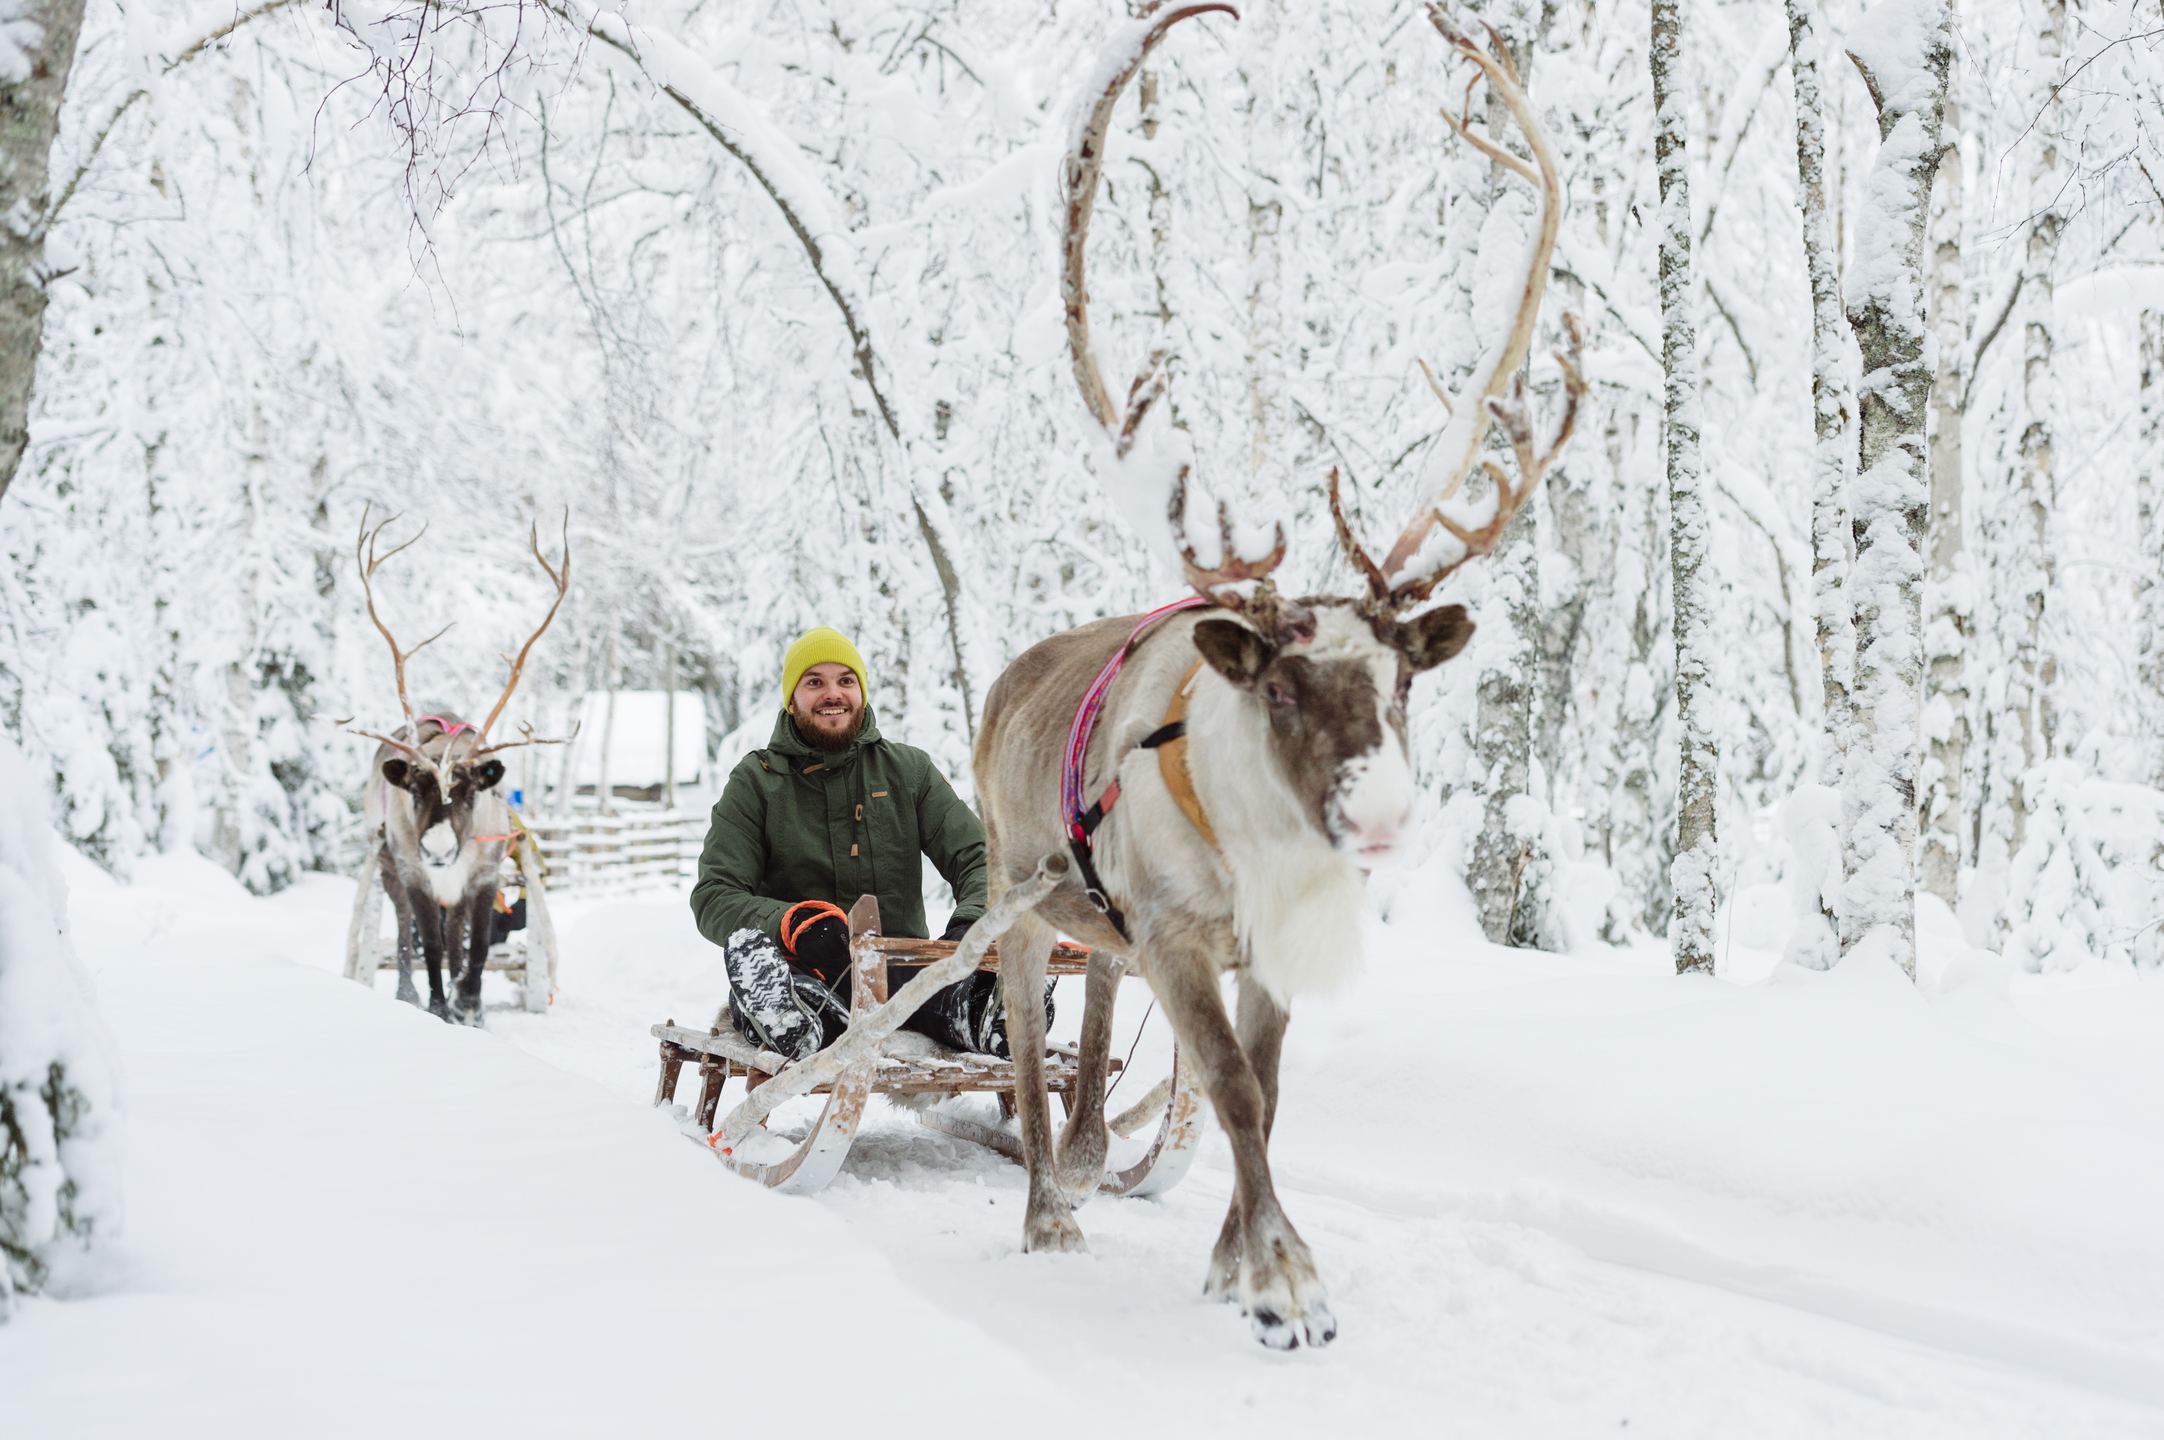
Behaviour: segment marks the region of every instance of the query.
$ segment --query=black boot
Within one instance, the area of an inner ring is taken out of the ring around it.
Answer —
[[[724,948],[724,962],[731,989],[733,1019],[740,1034],[765,1048],[792,1059],[802,1060],[819,1051],[826,1038],[820,1003],[801,992],[800,978],[824,995],[826,991],[814,978],[794,973],[776,941],[759,930],[747,927],[732,934]]]
[[[969,1049],[1003,1059],[1011,1059],[1011,1049],[1007,1033],[1003,991],[997,976],[980,972],[967,984],[970,991],[967,1033],[970,1037]],[[1045,1029],[1048,1035],[1055,1016],[1054,983],[1047,980],[1044,992]]]

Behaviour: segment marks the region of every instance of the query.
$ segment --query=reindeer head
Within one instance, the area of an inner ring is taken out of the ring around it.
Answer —
[[[1345,857],[1369,866],[1391,857],[1409,831],[1414,793],[1404,712],[1413,675],[1441,664],[1462,650],[1474,628],[1462,605],[1442,606],[1405,620],[1378,607],[1335,596],[1280,597],[1270,576],[1286,550],[1281,528],[1271,553],[1259,561],[1226,560],[1213,567],[1199,563],[1184,530],[1185,478],[1175,488],[1172,515],[1188,579],[1198,593],[1238,618],[1205,618],[1191,632],[1202,660],[1240,696],[1246,728],[1255,733],[1309,826]],[[1222,554],[1233,556],[1230,515],[1222,505],[1218,517]]]
[[[1379,564],[1356,539],[1344,512],[1337,472],[1329,477],[1329,500],[1340,546],[1367,582],[1365,596],[1282,599],[1270,577],[1287,553],[1282,526],[1262,560],[1238,558],[1228,508],[1219,504],[1220,560],[1214,567],[1199,563],[1185,527],[1189,468],[1178,472],[1168,513],[1190,583],[1200,595],[1240,618],[1205,618],[1192,632],[1203,661],[1240,696],[1241,722],[1261,731],[1274,762],[1309,824],[1340,853],[1369,865],[1393,853],[1408,831],[1415,792],[1404,721],[1411,676],[1447,661],[1463,649],[1475,628],[1461,605],[1416,612],[1442,580],[1469,559],[1491,551],[1571,433],[1584,387],[1577,363],[1581,340],[1575,318],[1565,317],[1567,352],[1556,355],[1564,380],[1564,412],[1548,445],[1536,447],[1522,375],[1562,215],[1559,171],[1500,39],[1484,52],[1433,2],[1428,17],[1456,53],[1472,62],[1524,135],[1530,162],[1471,127],[1469,84],[1464,112],[1445,119],[1475,148],[1537,191],[1541,209],[1520,302],[1508,332],[1480,361],[1458,403],[1434,387],[1451,419],[1440,442],[1449,461],[1446,478]],[[1116,461],[1126,461],[1150,407],[1165,391],[1164,351],[1154,352],[1129,390],[1124,415],[1104,383],[1090,341],[1083,257],[1111,117],[1120,93],[1158,40],[1181,19],[1231,6],[1198,3],[1154,6],[1138,17],[1125,56],[1083,119],[1064,173],[1067,199],[1063,283],[1070,354],[1085,404],[1112,442]],[[1443,512],[1477,464],[1494,483],[1487,514]],[[1517,461],[1517,482],[1482,453],[1491,426],[1502,433]]]
[[[450,717],[421,717],[420,760],[410,760],[396,753],[384,753],[376,768],[384,780],[410,797],[399,827],[408,826],[420,860],[430,870],[448,870],[457,864],[466,846],[478,838],[501,839],[505,822],[500,796],[492,794],[506,772],[504,762],[491,756],[476,756],[474,745],[460,743],[478,736],[474,729]]]

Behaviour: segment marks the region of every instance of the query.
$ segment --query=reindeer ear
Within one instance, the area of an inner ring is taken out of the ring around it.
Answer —
[[[1455,657],[1467,644],[1476,628],[1462,605],[1447,605],[1418,616],[1410,621],[1395,625],[1390,640],[1415,672],[1431,669]]]
[[[1222,619],[1210,619],[1199,622],[1193,633],[1193,639],[1204,660],[1228,681],[1243,688],[1250,688],[1274,656],[1275,647],[1255,631],[1238,622]]]
[[[385,760],[381,767],[382,774],[390,783],[401,788],[407,788],[409,777],[409,769],[408,762],[395,756]]]
[[[502,762],[491,759],[474,769],[473,774],[476,791],[485,791],[493,787],[503,778],[505,767]]]

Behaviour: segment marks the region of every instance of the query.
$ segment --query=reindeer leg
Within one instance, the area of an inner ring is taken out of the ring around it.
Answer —
[[[1076,1204],[1093,1194],[1103,1180],[1108,1141],[1103,1109],[1112,1025],[1119,979],[1124,967],[1124,959],[1099,950],[1088,964],[1076,1086],[1071,1109],[1058,1146],[1058,1170],[1061,1186]]]
[[[397,1000],[418,1006],[420,999],[413,980],[412,967],[415,952],[418,947],[416,924],[411,898],[386,847],[379,852],[382,887],[392,900],[397,925],[396,954],[398,966]],[[372,948],[376,937],[371,934],[364,939]]]
[[[1024,913],[1000,939],[1000,975],[1004,990],[1007,1030],[1015,1079],[1015,1099],[1029,1184],[1023,1243],[1025,1251],[1076,1251],[1087,1247],[1061,1180],[1053,1146],[1044,1064],[1046,1038],[1043,993],[1048,958],[1056,936],[1053,928],[1033,913]]]
[[[456,910],[447,912],[447,924],[463,930],[464,967],[459,974],[455,1011],[463,1023],[479,1026],[483,1023],[482,986],[493,930],[493,912],[496,890],[493,885],[487,885]]]
[[[1263,1105],[1262,1131],[1266,1143],[1272,1131],[1278,1095],[1278,1075],[1283,1037],[1290,1015],[1243,971],[1239,983],[1235,1029],[1242,1049],[1261,1089]],[[1239,1223],[1241,1209],[1236,1205],[1229,1210],[1214,1252],[1206,1293],[1227,1300],[1236,1299],[1245,1238]]]
[[[477,1024],[477,1017],[468,1009],[466,977],[468,955],[470,950],[470,911],[464,901],[440,908],[443,929],[444,973],[449,993],[449,1018],[453,1023],[468,1025]]]
[[[445,935],[448,913],[445,908],[431,901],[416,908],[430,987],[429,1012],[448,1022],[454,1019],[446,997],[444,985]]]
[[[1267,1135],[1271,1111],[1263,1085],[1225,1011],[1216,981],[1221,968],[1206,947],[1191,944],[1161,951],[1146,943],[1154,988],[1174,1028],[1183,1061],[1193,1056],[1204,1088],[1231,1143],[1235,1164],[1235,1189],[1225,1228],[1237,1238],[1238,1262],[1230,1293],[1248,1314],[1256,1338],[1274,1349],[1325,1345],[1338,1331],[1310,1253],[1277,1202],[1268,1164]]]

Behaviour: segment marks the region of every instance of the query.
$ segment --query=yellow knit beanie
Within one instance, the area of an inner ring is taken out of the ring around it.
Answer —
[[[814,665],[830,662],[842,663],[855,673],[867,706],[869,702],[869,679],[863,658],[847,637],[834,628],[821,626],[807,631],[790,644],[785,653],[783,667],[783,704],[786,709],[803,674]]]

